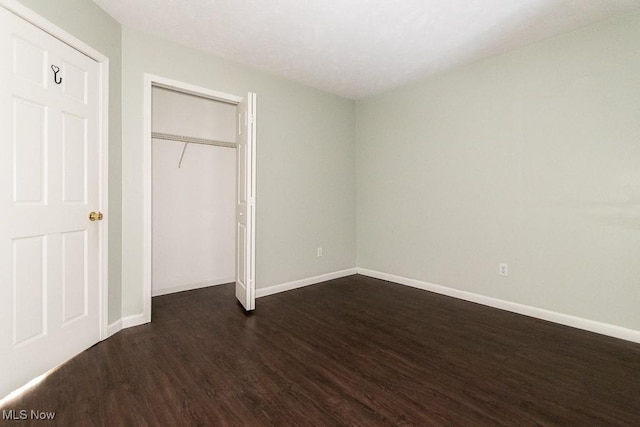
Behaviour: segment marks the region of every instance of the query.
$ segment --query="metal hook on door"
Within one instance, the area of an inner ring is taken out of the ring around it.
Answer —
[[[51,67],[54,73],[54,82],[57,84],[61,84],[62,80],[62,78],[57,76],[57,75],[60,70],[60,68],[55,65],[51,65]]]

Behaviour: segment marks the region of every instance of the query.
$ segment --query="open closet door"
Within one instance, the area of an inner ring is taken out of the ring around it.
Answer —
[[[237,243],[236,264],[236,276],[235,289],[236,297],[247,311],[254,310],[255,306],[255,198],[256,176],[255,172],[256,158],[255,152],[256,140],[256,94],[249,93],[238,105],[237,166],[237,183],[236,238]]]

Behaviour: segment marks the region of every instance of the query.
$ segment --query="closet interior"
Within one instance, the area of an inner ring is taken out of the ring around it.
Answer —
[[[152,100],[152,296],[160,295],[235,281],[235,252],[236,248],[235,225],[236,197],[236,109],[235,105],[159,87],[153,87]]]

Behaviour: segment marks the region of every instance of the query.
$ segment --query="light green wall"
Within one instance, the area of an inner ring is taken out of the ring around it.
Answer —
[[[614,19],[452,71],[434,78],[357,103],[357,266],[589,319],[640,330],[640,55],[640,13]],[[509,277],[498,276],[498,263],[509,263]]]
[[[109,214],[109,312],[108,317],[110,324],[121,317],[121,261],[122,257],[121,246],[121,198],[122,194],[121,167],[121,25],[90,0],[18,0],[24,5],[100,52],[109,58]]]
[[[240,96],[250,91],[257,93],[258,134],[257,147],[257,201],[256,280],[258,288],[355,267],[355,105],[352,101],[222,60],[210,55],[125,28],[122,35],[123,45],[123,164],[122,177],[125,184],[123,193],[123,316],[139,314],[142,310],[143,190],[143,76],[145,72]],[[317,246],[324,247],[324,257],[316,258]]]

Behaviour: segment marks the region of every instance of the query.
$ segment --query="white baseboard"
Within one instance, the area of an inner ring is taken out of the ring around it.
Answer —
[[[235,282],[235,277],[231,277],[229,278],[225,278],[212,281],[201,282],[192,284],[187,284],[158,289],[152,289],[152,297],[174,293],[179,292],[203,288],[211,286],[215,286]]]
[[[256,298],[258,298],[307,286],[330,280],[357,274],[357,269],[354,268],[349,269],[298,280],[262,288],[256,289]]]
[[[118,320],[108,325],[107,334],[107,338],[111,337],[112,336],[121,330],[122,330],[122,319],[118,319]]]
[[[640,343],[640,331],[629,329],[622,327],[543,309],[460,290],[417,280],[357,267],[358,274],[380,279],[452,297],[524,315],[576,328],[633,342]]]
[[[122,318],[122,329],[124,329],[140,325],[147,323],[150,321],[146,319],[144,314],[140,312],[140,314],[133,315]]]
[[[137,326],[143,324],[150,322],[145,318],[144,314],[136,314],[138,315],[133,315],[122,318],[108,325],[107,334],[107,338],[112,336],[121,330],[131,327]]]

